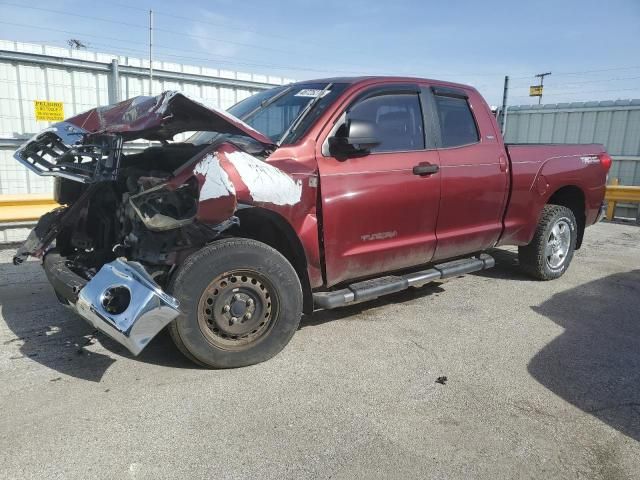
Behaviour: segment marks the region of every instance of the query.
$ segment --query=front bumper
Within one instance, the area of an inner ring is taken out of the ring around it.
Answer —
[[[144,349],[151,339],[179,314],[179,302],[161,289],[139,263],[119,258],[104,265],[92,279],[88,281],[75,273],[67,266],[67,260],[52,250],[44,257],[44,269],[59,299],[96,328],[124,346],[133,354],[137,355]]]

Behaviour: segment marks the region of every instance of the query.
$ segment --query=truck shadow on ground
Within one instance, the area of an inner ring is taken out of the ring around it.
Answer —
[[[139,356],[134,357],[124,347],[100,332],[95,332],[90,325],[58,302],[38,262],[28,262],[18,267],[8,264],[0,264],[0,278],[13,279],[14,283],[0,284],[0,306],[4,320],[14,336],[3,341],[3,348],[10,349],[12,344],[20,345],[17,352],[9,357],[11,361],[34,361],[59,373],[88,381],[99,382],[109,367],[121,357],[141,362],[173,368],[202,369],[185,358],[174,345],[166,329],[155,338]],[[320,311],[302,317],[300,328],[309,327],[359,314],[366,316],[366,311],[389,304],[410,301],[444,291],[438,284],[430,284],[418,289],[411,289],[364,303],[330,311]]]
[[[537,313],[546,317],[564,329],[563,333],[542,349],[528,364],[528,371],[536,380],[560,397],[630,437],[640,442],[640,269],[628,272],[611,275],[556,294],[540,305],[531,308]],[[489,252],[496,260],[496,268],[474,273],[477,276],[515,281],[534,281],[519,269],[517,252],[495,249]]]
[[[490,249],[487,253],[491,255],[496,261],[496,267],[472,273],[472,275],[481,277],[517,281],[532,281],[532,278],[525,274],[519,266],[518,255],[517,251],[513,251],[497,249]]]
[[[5,337],[0,348],[15,350],[9,357],[10,362],[21,362],[31,360],[60,373],[88,381],[99,382],[107,370],[120,356],[142,362],[176,368],[200,368],[184,357],[175,347],[166,330],[160,333],[138,357],[133,357],[125,348],[101,333],[96,334],[90,325],[58,302],[40,267],[37,262],[28,262],[18,267],[8,264],[0,264],[0,277],[4,280],[8,279],[11,283],[0,284],[0,307],[4,321],[13,334],[13,338]]]
[[[605,277],[556,294],[540,305],[531,309],[562,327],[564,332],[538,352],[528,365],[528,371],[535,379],[555,394],[633,439],[640,442],[640,269]]]

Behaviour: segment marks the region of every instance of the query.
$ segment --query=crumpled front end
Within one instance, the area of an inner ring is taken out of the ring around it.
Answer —
[[[223,235],[237,235],[242,209],[259,207],[281,212],[290,212],[304,204],[315,205],[316,192],[304,181],[310,172],[290,173],[265,160],[273,153],[273,146],[267,138],[239,120],[223,112],[209,109],[175,92],[168,92],[158,97],[139,97],[114,106],[98,108],[71,118],[42,132],[18,149],[14,157],[37,174],[55,176],[55,199],[63,206],[43,216],[13,259],[17,265],[29,256],[42,257],[45,270],[60,300],[101,331],[138,354],[156,334],[179,314],[178,301],[163,291],[175,270],[187,257]],[[168,142],[176,133],[206,128],[222,133],[209,143]],[[125,142],[139,138],[161,140],[162,144],[124,149]]]

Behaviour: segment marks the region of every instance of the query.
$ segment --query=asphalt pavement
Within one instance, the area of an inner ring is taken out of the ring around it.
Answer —
[[[218,371],[197,368],[180,355],[164,332],[137,358],[103,335],[92,336],[92,328],[58,303],[37,261],[30,261],[19,267],[11,265],[12,250],[0,250],[0,479],[46,479],[275,478],[449,478],[453,479],[548,478],[628,479],[640,477],[640,226],[601,223],[587,230],[584,247],[576,253],[571,268],[561,279],[549,282],[531,281],[519,272],[514,249],[493,251],[499,263],[494,269],[400,293],[363,304],[307,316],[286,350],[266,363],[242,369]]]

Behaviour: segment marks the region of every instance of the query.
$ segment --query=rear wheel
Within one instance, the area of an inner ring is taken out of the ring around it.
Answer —
[[[524,271],[535,278],[541,280],[549,280],[561,277],[569,266],[573,257],[577,238],[577,225],[573,212],[567,207],[556,205],[545,205],[541,217],[532,241],[527,245],[519,248],[519,258],[520,264]]]
[[[176,345],[188,358],[202,365],[218,368],[229,368],[245,366],[265,361],[280,352],[289,341],[298,327],[302,312],[302,291],[299,279],[293,267],[280,253],[265,244],[250,239],[224,239],[205,247],[188,258],[175,274],[169,289],[180,302],[181,315],[171,324],[169,330]]]

